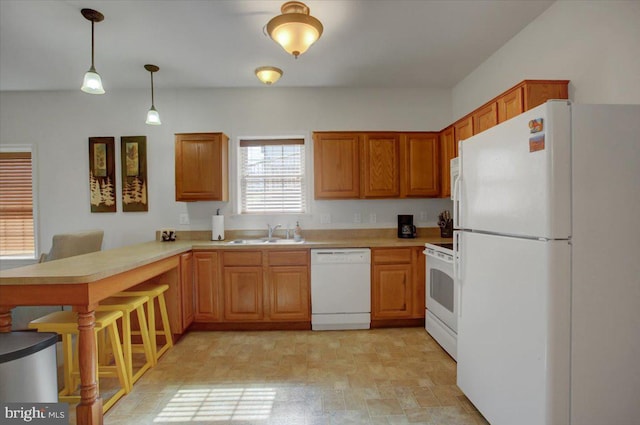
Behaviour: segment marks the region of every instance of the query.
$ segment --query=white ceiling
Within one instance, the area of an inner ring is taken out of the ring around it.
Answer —
[[[71,90],[80,88],[83,74],[90,66],[91,24],[79,13],[82,8],[96,9],[105,15],[105,20],[95,25],[95,64],[106,89],[149,88],[149,74],[142,66],[147,63],[157,64],[161,69],[153,78],[157,88],[257,87],[261,85],[253,73],[256,67],[266,65],[277,66],[284,70],[284,77],[277,83],[277,87],[384,87],[451,88],[554,2],[543,0],[307,0],[311,13],[324,24],[324,33],[320,40],[296,60],[262,32],[269,19],[279,14],[282,1],[260,0],[85,0],[0,0],[0,90]]]

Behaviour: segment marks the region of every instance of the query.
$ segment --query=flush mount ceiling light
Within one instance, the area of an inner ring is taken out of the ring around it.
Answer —
[[[281,7],[282,14],[271,19],[268,23],[266,28],[269,36],[297,59],[299,55],[303,53],[315,42],[319,39],[323,31],[323,27],[320,21],[314,17],[310,15],[310,10],[304,3],[297,1],[291,1],[284,3]]]
[[[266,66],[256,68],[255,73],[258,79],[263,83],[267,85],[271,85],[278,81],[283,74],[282,70],[276,67]]]
[[[85,74],[83,83],[81,90],[84,92],[92,94],[105,94],[100,75],[96,71],[94,65],[94,23],[103,21],[105,17],[101,13],[92,9],[82,9],[81,12],[84,17],[91,22],[91,67]]]
[[[155,108],[154,103],[154,92],[153,77],[153,73],[159,71],[159,67],[151,64],[147,64],[143,66],[146,70],[150,72],[151,78],[151,107],[147,113],[146,124],[153,125],[161,125],[159,114]]]

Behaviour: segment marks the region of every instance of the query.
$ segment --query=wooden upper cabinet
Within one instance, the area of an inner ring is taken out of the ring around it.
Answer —
[[[313,134],[314,142],[314,199],[347,199],[360,198],[360,158],[359,137],[358,133],[338,132],[317,132]]]
[[[404,133],[401,139],[401,197],[435,197],[439,195],[440,185],[440,158],[439,154],[440,148],[438,133]]]
[[[363,198],[379,198],[400,197],[400,137],[398,133],[365,133],[362,138],[362,178],[361,185],[362,189],[361,194]]]
[[[497,102],[498,106],[498,122],[501,123],[520,114],[524,111],[523,98],[523,87],[516,87],[516,88],[499,97]]]
[[[182,133],[175,135],[175,167],[176,201],[228,201],[228,137],[222,133]]]
[[[455,138],[454,141],[457,147],[457,142],[461,140],[465,140],[473,136],[473,116],[469,115],[459,120],[453,124],[454,130],[454,134]]]
[[[498,112],[498,122],[501,123],[535,107],[551,99],[568,99],[568,80],[525,80],[497,98]]]
[[[477,134],[490,128],[498,124],[498,111],[497,102],[492,102],[487,104],[473,113],[473,133]]]
[[[568,88],[569,80],[526,80],[519,84],[523,89],[523,111],[527,111],[551,99],[568,99]]]
[[[454,126],[449,126],[440,133],[441,175],[440,197],[446,198],[451,196],[450,189],[451,184],[450,177],[450,161],[457,156],[457,143],[455,140],[455,133]]]

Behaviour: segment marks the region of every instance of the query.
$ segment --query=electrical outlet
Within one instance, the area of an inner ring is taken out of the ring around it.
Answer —
[[[374,213],[370,213],[369,215],[369,219],[370,223],[376,223],[376,214]]]
[[[426,222],[427,220],[427,213],[425,211],[421,211],[420,214],[420,222]]]
[[[323,224],[330,224],[331,222],[331,218],[330,214],[326,213],[320,215],[320,223]]]
[[[188,225],[190,224],[189,215],[185,213],[183,213],[179,215],[179,224],[184,225]]]
[[[362,219],[361,218],[361,214],[359,213],[354,213],[354,223],[361,223]]]

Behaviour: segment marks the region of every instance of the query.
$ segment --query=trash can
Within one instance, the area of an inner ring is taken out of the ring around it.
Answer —
[[[0,402],[21,402],[50,403],[58,403],[56,350],[57,334],[53,333],[25,332],[0,333]]]

